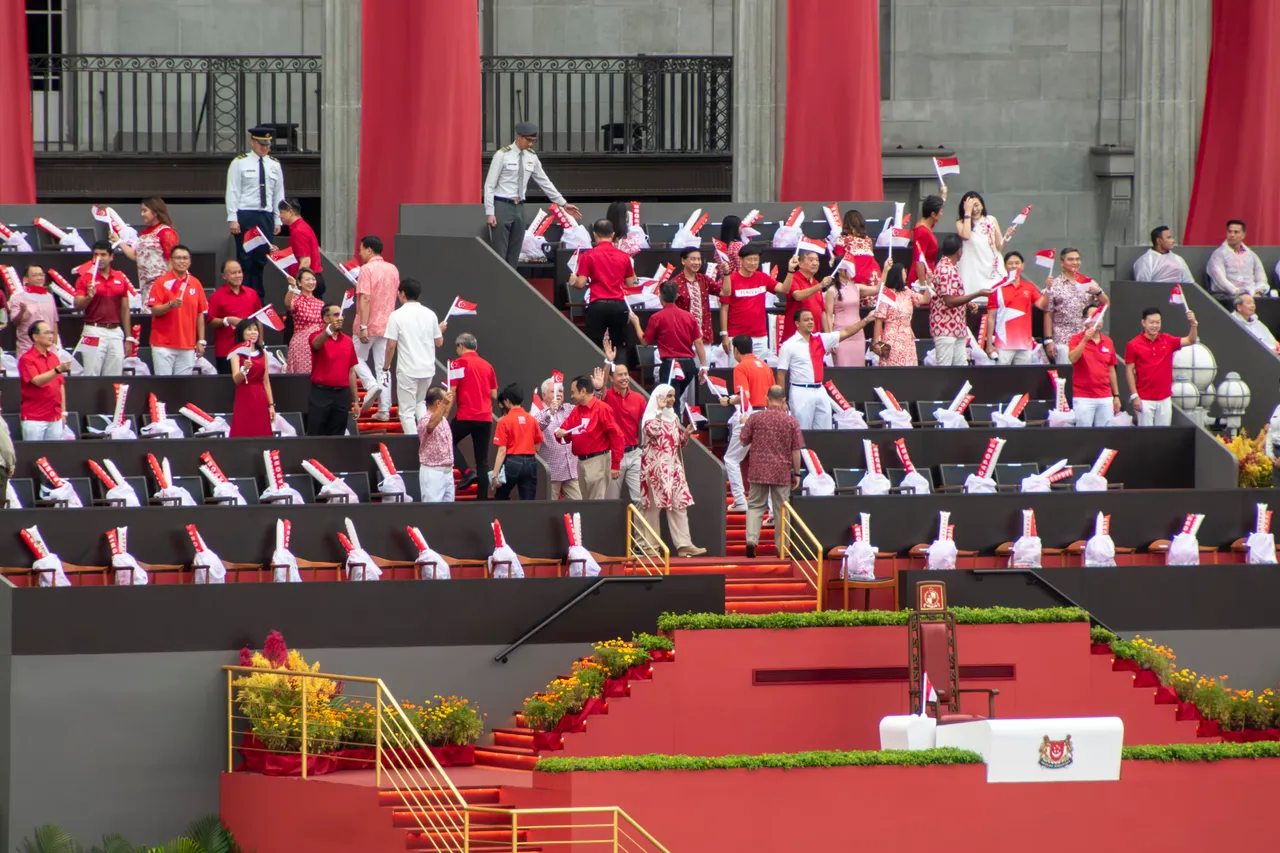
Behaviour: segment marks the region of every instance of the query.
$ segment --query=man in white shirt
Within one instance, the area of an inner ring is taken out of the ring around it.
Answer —
[[[1253,296],[1247,293],[1237,294],[1233,301],[1234,310],[1231,316],[1240,325],[1266,347],[1272,351],[1276,351],[1277,341],[1270,329],[1258,317],[1256,311],[1256,304]]]
[[[802,429],[832,429],[832,402],[823,385],[825,355],[843,341],[859,332],[875,318],[872,313],[838,332],[814,334],[815,320],[812,310],[800,309],[795,312],[796,333],[782,345],[778,363],[778,381],[781,386],[790,388],[789,401],[790,410]]]
[[[443,345],[443,335],[448,323],[439,323],[435,312],[420,303],[421,284],[413,278],[400,280],[397,296],[400,306],[390,314],[386,327],[385,336],[387,340],[385,362],[388,372],[394,363],[396,367],[396,397],[400,420],[406,434],[417,434],[416,412],[418,404],[424,402],[436,369],[435,349]],[[383,381],[384,388],[390,383]]]
[[[237,243],[237,258],[244,272],[244,284],[263,297],[262,271],[266,264],[268,252],[275,247],[270,244],[271,236],[279,234],[281,227],[278,205],[286,197],[281,163],[271,156],[274,128],[269,125],[259,125],[249,130],[251,151],[237,156],[228,167],[225,194],[226,213],[230,234],[240,237]],[[268,244],[244,248],[245,236],[255,227],[260,229]]]
[[[1135,261],[1133,268],[1134,281],[1164,283],[1195,284],[1194,279],[1184,259],[1172,251],[1175,241],[1168,226],[1160,225],[1153,229],[1150,234],[1152,247]]]
[[[551,201],[559,205],[576,219],[582,220],[581,211],[574,205],[569,204],[546,175],[541,163],[532,147],[537,142],[538,124],[531,122],[519,122],[514,127],[516,138],[513,144],[500,148],[492,158],[483,189],[483,199],[494,250],[514,268],[518,262],[526,225],[523,214],[528,180],[531,176]]]
[[[1207,270],[1212,290],[1215,294],[1233,296],[1243,291],[1259,296],[1266,295],[1270,289],[1266,272],[1258,256],[1245,244],[1246,226],[1242,220],[1230,220],[1227,224],[1226,241],[1214,251],[1210,258]]]

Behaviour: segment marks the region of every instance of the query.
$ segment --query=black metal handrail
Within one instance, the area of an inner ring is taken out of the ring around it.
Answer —
[[[530,119],[540,126],[538,151],[548,153],[643,153],[726,154],[732,149],[732,57],[677,55],[667,56],[595,57],[545,57],[495,56],[482,58],[482,136],[487,152],[513,141],[515,123]]]
[[[1067,606],[1079,608],[1089,614],[1091,623],[1107,630],[1112,631],[1110,627],[1094,616],[1091,612],[1061,590],[1041,574],[1039,570],[1023,568],[1007,568],[1005,569],[976,569],[970,570],[975,576],[984,576],[989,575],[1006,576],[1017,574],[1026,577],[1030,584],[1042,586],[1054,594]]]
[[[274,124],[277,153],[314,153],[320,150],[321,57],[317,56],[178,56],[81,54],[36,54],[29,56],[34,140],[36,152],[150,155],[232,154],[244,149],[246,129],[259,124]]]
[[[506,663],[510,654],[588,597],[599,592],[604,585],[612,583],[652,583],[664,581],[664,576],[644,576],[642,577],[597,577],[595,582],[545,618],[494,657],[495,662]]]

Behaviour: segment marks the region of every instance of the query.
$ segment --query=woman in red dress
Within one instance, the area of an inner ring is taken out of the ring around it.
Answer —
[[[837,244],[836,255],[849,255],[855,266],[854,282],[861,285],[870,284],[872,277],[880,273],[880,266],[876,261],[873,254],[874,241],[867,235],[865,219],[857,209],[851,209],[845,213],[842,223],[842,232]]]
[[[285,308],[293,318],[293,335],[290,340],[285,372],[310,374],[312,367],[312,352],[309,341],[310,333],[323,327],[321,316],[324,307],[323,294],[323,284],[317,274],[305,268],[299,270],[297,279],[288,276],[289,288],[284,298]]]
[[[262,330],[256,319],[241,322],[237,329],[237,348],[229,355],[233,379],[237,386],[229,437],[269,437],[273,435],[272,425],[276,414],[266,362],[265,351],[262,346]]]

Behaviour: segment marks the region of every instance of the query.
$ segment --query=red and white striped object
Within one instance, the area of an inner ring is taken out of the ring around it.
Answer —
[[[855,542],[861,542],[865,541],[865,536],[864,536],[861,524],[853,524],[851,528]]]
[[[812,252],[822,255],[827,253],[828,248],[826,243],[803,235],[799,240],[796,247],[795,253],[798,254],[805,251]]]
[[[310,458],[302,462],[302,467],[322,485],[334,482],[339,479],[316,459]]]
[[[166,466],[162,464],[153,453],[148,453],[146,457],[148,465],[156,480],[160,490],[168,489],[171,485]]]
[[[9,295],[11,297],[20,292],[22,292],[24,288],[15,268],[10,266],[0,266],[0,277],[2,277]]]
[[[8,239],[13,237],[14,232],[10,229],[2,222],[0,222],[0,238]]]
[[[36,460],[37,467],[54,488],[59,488],[65,485],[65,481],[61,479],[46,457],[41,457]]]
[[[838,234],[842,229],[841,216],[838,203],[834,202],[823,207],[823,213],[829,225],[833,232]]]
[[[873,390],[886,408],[896,411],[902,411],[902,407],[891,392],[884,388],[876,386]]]
[[[1255,532],[1266,534],[1270,532],[1270,527],[1271,513],[1267,508],[1268,504],[1260,503],[1256,505]]]
[[[205,427],[213,425],[214,421],[213,417],[205,412],[193,403],[189,402],[180,408],[179,412],[190,420],[199,425]]]
[[[832,380],[826,380],[823,384],[823,386],[834,401],[843,411],[847,411],[852,408],[851,404],[845,399]]]
[[[1035,264],[1052,271],[1055,262],[1056,254],[1056,249],[1036,251],[1034,260]]]
[[[987,338],[989,314],[983,313],[980,317],[978,334],[977,338],[980,346],[984,346]]]
[[[1180,284],[1175,284],[1169,298],[1169,303],[1180,305],[1184,307],[1186,306],[1186,301]]]
[[[494,537],[495,549],[504,547],[506,543],[502,531],[500,521],[494,519],[491,525]]]
[[[804,461],[810,473],[816,476],[823,476],[824,470],[816,452],[810,449],[804,449],[800,451]]]
[[[1018,214],[1011,220],[1011,225],[1015,226],[1019,226],[1025,223],[1033,205],[1028,205]]]
[[[883,470],[879,450],[877,445],[872,441],[868,439],[862,439],[864,454],[864,458],[867,469],[877,475],[883,475]]]
[[[1037,537],[1037,533],[1034,509],[1022,509],[1023,522],[1022,529],[1022,535],[1028,537]]]
[[[1062,481],[1074,476],[1074,469],[1070,466],[1066,466],[1051,474],[1045,474],[1050,483],[1054,483]]]
[[[278,519],[276,531],[276,550],[288,550],[290,545],[291,533],[291,522],[286,519]]]
[[[961,412],[966,405],[967,407],[967,401],[973,399],[969,393],[973,387],[969,381],[965,381],[961,388],[948,407],[948,411]]]
[[[958,157],[933,157],[933,162],[939,181],[944,183],[943,179],[945,175],[958,175],[960,172]]]
[[[69,299],[74,301],[74,292],[75,288],[60,273],[50,268],[47,272],[48,281],[47,286],[63,299],[64,302]]]
[[[426,550],[428,546],[425,538],[418,527],[414,526],[406,526],[406,532],[416,548],[420,552]]]
[[[749,228],[757,223],[761,220],[762,215],[758,209],[753,209],[741,220],[740,227]]]
[[[195,524],[187,524],[185,528],[194,549],[198,553],[208,551],[207,545],[199,533]]]
[[[49,555],[50,552],[39,531],[37,525],[32,527],[20,530],[20,535],[26,545],[37,559],[41,559]]]
[[[1117,455],[1118,451],[1113,449],[1103,449],[1098,458],[1090,470],[1090,473],[1100,477],[1104,476]]]
[[[939,526],[937,539],[944,540],[951,538],[950,533],[953,528],[949,523],[950,511],[939,511]]]
[[[1100,536],[1109,535],[1110,531],[1110,526],[1111,516],[1098,512],[1096,516],[1095,525],[1095,536]]]
[[[167,419],[167,414],[165,404],[159,401],[155,393],[149,393],[148,404],[150,417],[152,423],[158,423]]]
[[[641,203],[637,201],[633,201],[629,203],[629,225],[639,227],[641,224],[641,219],[640,215]]]
[[[983,459],[979,466],[978,472],[978,476],[984,478],[991,478],[991,473],[998,462],[999,457],[1004,445],[1006,444],[1006,440],[1001,438],[990,438]]]
[[[1004,414],[1012,418],[1016,418],[1020,416],[1025,409],[1030,399],[1029,393],[1025,393],[1013,398],[1005,409]]]
[[[127,553],[127,528],[120,527],[107,530],[106,534],[113,556],[121,556]]]
[[[33,224],[60,242],[64,240],[68,237],[67,233],[46,219],[41,217],[37,217],[33,220]]]
[[[279,450],[268,450],[263,452],[265,467],[268,479],[273,489],[283,489],[285,486],[285,478],[282,469]]]
[[[385,444],[380,442],[378,446],[378,452],[371,454],[376,466],[381,474],[383,479],[385,479],[398,473],[395,466],[388,449]]]
[[[93,459],[88,459],[87,464],[91,472],[105,485],[108,490],[117,486],[117,484],[110,474],[105,470]]]
[[[1066,390],[1066,383],[1060,376],[1057,370],[1049,370],[1048,373],[1055,390],[1055,407],[1057,411],[1070,411],[1070,406],[1067,399]]]
[[[804,221],[804,215],[802,206],[796,206],[790,213],[787,219],[784,223],[784,227],[800,227]]]
[[[696,209],[689,217],[684,225],[684,229],[696,236],[701,228],[709,220],[709,213],[704,213],[702,209]]]
[[[344,524],[346,531],[346,536],[354,549],[363,550],[354,524],[350,518],[344,518]]]
[[[1194,536],[1196,536],[1205,517],[1205,514],[1187,514],[1180,532]]]
[[[914,473],[916,469],[911,461],[904,438],[897,438],[894,443],[895,449],[900,462],[907,473]]]
[[[113,385],[116,398],[112,421],[112,426],[117,426],[124,423],[125,415],[125,405],[127,398],[129,386],[126,384],[116,383]]]

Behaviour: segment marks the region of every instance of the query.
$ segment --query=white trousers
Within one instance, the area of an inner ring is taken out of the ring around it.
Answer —
[[[419,468],[419,481],[422,503],[436,503],[455,502],[455,486],[452,466],[444,467],[432,467],[424,466]]]
[[[735,505],[745,508],[746,502],[746,493],[744,488],[741,465],[749,452],[749,447],[742,444],[740,440],[743,417],[739,414],[734,422],[730,432],[728,447],[723,457],[726,475]]]
[[[155,375],[192,375],[195,361],[195,352],[191,349],[152,347],[152,367]]]
[[[22,439],[26,441],[61,440],[63,436],[63,424],[61,420],[47,422],[43,421],[21,420]]]
[[[1000,365],[1024,365],[1037,363],[1033,360],[1035,350],[997,350],[995,358],[996,362]]]
[[[381,378],[385,367],[386,337],[370,336],[368,343],[362,343],[357,333],[354,343],[358,361],[356,368],[357,375],[367,393],[373,386],[381,384]],[[390,388],[384,387],[378,401],[378,412],[384,414],[390,413]],[[372,352],[374,369],[370,371],[367,361]]]
[[[753,354],[762,359],[769,351],[769,341],[768,334],[764,336],[756,337],[751,337]]]
[[[123,344],[124,335],[122,327],[106,328],[95,325],[84,325],[80,347],[82,355],[85,376],[121,376],[124,356]],[[97,346],[90,346],[84,343],[84,338],[95,337],[99,339]]]
[[[933,341],[936,366],[964,366],[968,364],[968,339],[954,336],[934,336]]]
[[[802,429],[813,429],[828,430],[833,428],[832,400],[826,390],[821,387],[808,388],[790,385],[789,403],[792,416],[796,419]]]
[[[640,486],[641,450],[637,448],[623,454],[620,466],[621,476],[617,479],[609,479],[606,484],[606,497],[611,500],[620,499],[623,485],[627,488],[628,498],[631,503],[639,505],[640,499]]]
[[[396,381],[396,399],[400,421],[406,434],[415,435],[417,431],[416,409],[419,403],[425,402],[425,397],[432,381],[433,377],[419,378],[408,377],[403,372],[397,372]]]
[[[1111,427],[1113,417],[1112,398],[1089,398],[1076,396],[1072,402],[1072,408],[1076,415],[1076,427]]]
[[[1142,400],[1142,409],[1139,413],[1138,426],[1171,426],[1172,412],[1172,400],[1170,396],[1162,400],[1151,401]]]
[[[1054,362],[1061,365],[1070,364],[1069,355],[1069,348],[1067,344],[1057,344],[1055,341],[1056,347],[1056,354]]]

